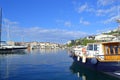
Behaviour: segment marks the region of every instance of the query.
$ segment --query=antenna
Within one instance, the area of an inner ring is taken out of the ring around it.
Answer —
[[[1,38],[2,26],[2,8],[0,8],[0,48],[1,46]]]

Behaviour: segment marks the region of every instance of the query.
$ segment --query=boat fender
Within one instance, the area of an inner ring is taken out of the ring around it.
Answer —
[[[82,54],[85,55],[86,55],[86,48],[82,48]]]
[[[98,60],[96,58],[92,58],[91,61],[92,64],[97,64]]]
[[[80,61],[80,57],[78,55],[77,60],[78,61]]]
[[[86,56],[83,56],[82,59],[82,63],[86,63]]]
[[[82,53],[85,54],[86,54],[86,48],[82,48]]]

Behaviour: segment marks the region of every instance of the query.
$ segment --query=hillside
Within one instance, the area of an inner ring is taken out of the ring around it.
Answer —
[[[85,38],[82,38],[74,40],[70,40],[68,44],[67,42],[67,45],[68,47],[80,45],[87,45],[87,43],[100,42],[100,40],[95,40],[95,38],[89,39],[86,38],[88,37],[83,37]],[[112,30],[108,32],[102,33],[100,34],[111,35],[116,36],[116,37],[120,36],[120,29],[118,28],[119,29]],[[94,35],[94,37],[95,37],[95,36]]]

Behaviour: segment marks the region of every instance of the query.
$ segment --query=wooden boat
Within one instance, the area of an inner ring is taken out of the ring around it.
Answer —
[[[79,55],[75,55],[75,53],[72,53],[72,57],[74,60],[74,61],[78,62],[78,63],[83,65],[89,68],[90,68],[101,71],[110,71],[108,72],[120,71],[120,41],[111,41],[113,42],[109,42],[93,43],[88,43],[87,46],[86,50],[81,50],[83,51],[79,52]]]

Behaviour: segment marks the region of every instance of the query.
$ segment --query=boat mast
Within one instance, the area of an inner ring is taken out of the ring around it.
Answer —
[[[1,46],[1,38],[2,26],[2,8],[0,8],[0,48]]]

